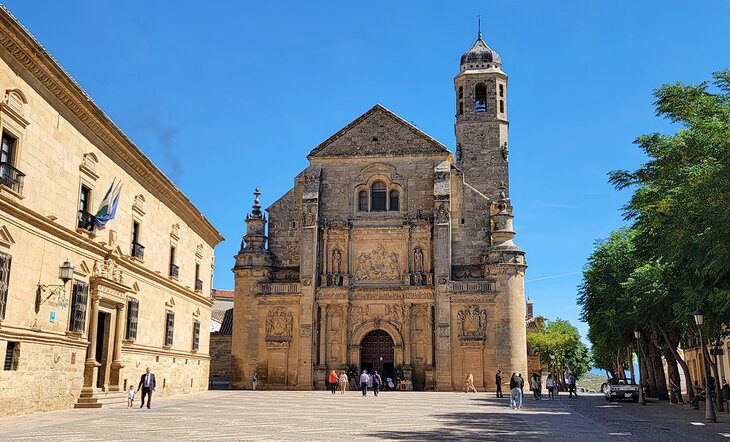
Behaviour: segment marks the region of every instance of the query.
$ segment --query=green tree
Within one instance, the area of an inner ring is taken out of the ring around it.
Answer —
[[[591,368],[591,360],[587,347],[580,341],[580,332],[567,320],[558,319],[548,322],[536,331],[527,335],[527,340],[532,349],[539,352],[542,362],[548,365],[551,372],[556,373],[562,384],[566,384],[562,376],[566,371],[572,373],[578,379]]]
[[[726,69],[713,74],[713,89],[709,81],[696,85],[675,84],[663,86],[655,91],[657,114],[681,126],[677,133],[670,135],[652,134],[639,137],[636,142],[648,157],[648,161],[635,171],[615,171],[610,174],[610,181],[619,189],[634,188],[633,194],[625,209],[626,218],[633,221],[633,230],[637,233],[636,246],[647,261],[670,263],[675,271],[671,278],[671,286],[681,294],[683,301],[673,304],[673,319],[678,320],[683,327],[691,329],[691,312],[701,304],[705,314],[705,334],[717,348],[730,329],[730,218],[730,70]],[[717,363],[713,368],[717,377]]]

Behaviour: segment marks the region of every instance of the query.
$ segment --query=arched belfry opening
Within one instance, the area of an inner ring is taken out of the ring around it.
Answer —
[[[360,369],[366,369],[370,374],[377,370],[384,382],[388,376],[394,377],[394,340],[385,330],[373,330],[366,335],[361,342],[360,351]]]

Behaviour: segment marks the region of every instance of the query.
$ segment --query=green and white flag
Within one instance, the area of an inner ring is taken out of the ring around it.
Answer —
[[[115,180],[113,180],[112,184],[102,200],[95,216],[95,226],[99,229],[103,229],[106,223],[112,220],[115,216],[116,210],[118,205],[122,184],[120,181],[115,189]]]

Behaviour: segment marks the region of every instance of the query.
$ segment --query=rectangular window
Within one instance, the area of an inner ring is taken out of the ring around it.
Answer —
[[[22,193],[24,177],[25,175],[15,168],[16,158],[16,149],[17,139],[3,130],[2,135],[2,140],[0,150],[0,184],[5,186],[17,193]]]
[[[6,352],[4,360],[3,369],[7,371],[13,370],[17,370],[18,361],[19,357],[19,348],[20,346],[18,342],[7,342]]]
[[[198,320],[194,320],[193,327],[193,343],[192,350],[194,351],[198,351],[199,347],[200,331],[200,323]]]
[[[11,262],[11,255],[1,252],[0,253],[0,320],[5,318],[10,278]]]
[[[167,311],[166,314],[166,329],[165,346],[171,347],[173,344],[174,320],[174,313]]]
[[[94,216],[90,213],[91,197],[91,189],[83,185],[81,187],[79,198],[78,224],[78,228],[90,231],[93,230],[94,224]]]
[[[17,139],[11,135],[4,131],[3,130],[2,137],[2,143],[0,151],[0,162],[13,166],[15,162],[15,150]]]
[[[133,221],[132,232],[132,251],[131,255],[136,258],[140,260],[144,260],[144,247],[139,243],[140,237],[140,225],[137,221]]]
[[[196,262],[195,269],[195,290],[198,291],[202,291],[203,289],[203,282],[200,278],[200,264]]]
[[[139,307],[139,302],[137,299],[129,297],[127,305],[127,311],[126,338],[128,340],[135,340],[137,335],[137,330]]]
[[[69,331],[76,333],[83,333],[85,330],[85,324],[87,307],[88,293],[88,284],[81,281],[74,281],[72,297],[71,316],[69,326]]]
[[[175,246],[171,246],[170,249],[170,263],[169,276],[171,276],[177,278],[179,277],[179,267],[175,264],[176,260],[176,250]]]

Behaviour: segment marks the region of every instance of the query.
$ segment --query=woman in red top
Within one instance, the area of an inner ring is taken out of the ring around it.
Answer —
[[[338,378],[337,374],[333,369],[332,371],[329,375],[329,376],[328,380],[330,389],[332,394],[335,394],[337,388]]]

